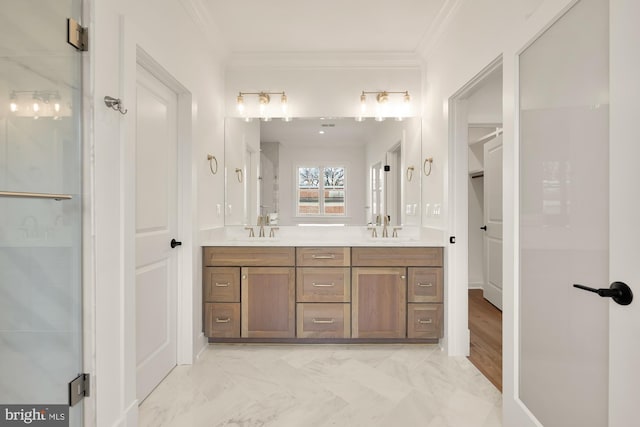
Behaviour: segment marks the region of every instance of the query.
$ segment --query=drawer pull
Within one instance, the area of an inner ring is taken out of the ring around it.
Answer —
[[[226,287],[230,286],[230,282],[220,283],[216,282],[215,285],[217,287]]]
[[[216,317],[216,323],[228,323],[232,320],[231,319],[230,317],[222,318]]]
[[[319,319],[313,318],[312,322],[315,324],[331,324],[335,323],[335,319],[334,318],[328,319]]]
[[[429,324],[433,323],[433,320],[430,318],[425,320],[421,319],[418,319],[418,323],[421,324]]]
[[[335,285],[335,283],[334,282],[328,283],[322,283],[312,282],[312,286],[315,287],[334,287]]]
[[[314,255],[316,254],[312,255],[312,259],[335,259],[335,255],[334,254],[322,255]]]
[[[427,283],[423,283],[419,282],[417,284],[418,287],[433,287],[433,284],[431,282]]]

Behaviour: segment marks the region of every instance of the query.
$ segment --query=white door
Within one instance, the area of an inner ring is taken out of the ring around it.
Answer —
[[[137,69],[136,138],[136,310],[137,398],[141,402],[176,364],[177,351],[176,338],[177,306],[177,254],[180,246],[173,248],[170,243],[177,235],[177,94],[139,65]]]
[[[640,227],[638,223],[640,204],[638,194],[640,146],[637,140],[640,88],[637,76],[640,69],[640,27],[636,22],[640,12],[640,2],[619,0],[581,0],[522,52],[519,59],[520,83],[519,200],[519,281],[516,285],[515,325],[506,329],[513,347],[504,351],[517,355],[514,360],[505,362],[505,381],[513,383],[513,394],[505,394],[505,426],[542,425],[546,426],[615,427],[637,426],[639,417],[638,390],[640,378],[640,303],[637,299],[629,305],[619,305],[610,299],[574,288],[573,283],[604,289],[613,281],[624,281],[640,297]]]
[[[485,278],[483,289],[484,298],[500,309],[502,309],[502,256],[503,242],[502,177],[502,136],[500,135],[492,140],[485,143],[483,147],[484,153],[484,223],[485,231],[483,240],[484,246],[483,256],[484,260]]]

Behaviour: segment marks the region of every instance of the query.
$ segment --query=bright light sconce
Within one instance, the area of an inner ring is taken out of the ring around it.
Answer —
[[[262,91],[258,92],[239,92],[236,100],[238,112],[244,116],[245,114],[250,115],[250,111],[255,111],[255,107],[245,104],[245,96],[250,95],[256,96],[258,100],[257,108],[258,114],[255,116],[259,116],[262,120],[267,121],[272,120],[269,114],[269,107],[271,99],[271,95],[280,95],[281,113],[283,120],[288,121],[289,116],[288,113],[288,99],[284,91],[280,92],[273,92]]]
[[[384,91],[362,91],[360,98],[360,115],[357,117],[358,121],[362,121],[366,115],[367,109],[367,95],[375,95],[376,104],[375,105],[375,111],[373,115],[377,121],[384,121],[385,118],[390,117],[394,117],[398,120],[402,120],[406,117],[409,110],[409,106],[411,101],[411,97],[408,91]],[[391,98],[394,95],[400,95],[402,98],[402,102],[393,102]]]

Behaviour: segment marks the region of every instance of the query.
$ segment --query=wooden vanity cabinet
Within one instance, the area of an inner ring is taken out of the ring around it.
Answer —
[[[210,342],[240,342],[244,341],[285,342],[305,341],[400,342],[408,340],[415,342],[434,342],[443,336],[443,249],[434,247],[250,247],[205,247],[203,254],[203,329]]]

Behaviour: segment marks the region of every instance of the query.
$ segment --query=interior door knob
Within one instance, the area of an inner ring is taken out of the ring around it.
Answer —
[[[170,243],[171,248],[175,248],[177,246],[181,246],[183,242],[177,241],[174,239],[172,239]]]
[[[486,231],[487,230],[487,226],[485,225],[479,228],[483,230]]]
[[[597,289],[578,284],[574,284],[573,287],[595,293],[602,297],[610,297],[617,303],[621,305],[628,305],[632,302],[633,298],[633,294],[629,286],[622,282],[613,282],[609,288],[605,288]]]

